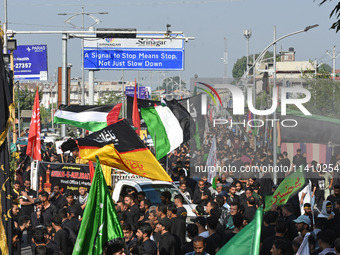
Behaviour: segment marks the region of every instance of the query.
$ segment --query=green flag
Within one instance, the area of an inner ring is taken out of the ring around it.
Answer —
[[[304,166],[300,166],[298,169],[294,170],[293,169],[293,173],[286,177],[280,184],[276,190],[273,195],[267,196],[265,198],[265,207],[264,212],[269,211],[273,205],[278,205],[278,206],[286,204],[289,198],[297,192],[302,189],[302,188],[305,184],[305,180],[303,172]]]
[[[95,172],[89,194],[78,236],[76,242],[73,252],[73,255],[88,254],[102,254],[102,247],[106,242],[119,237],[123,237],[123,233],[116,213],[114,204],[107,187],[98,158],[97,161]]]
[[[262,222],[263,214],[263,210],[261,206],[256,212],[253,220],[223,246],[218,252],[217,255],[228,255],[232,254],[243,255],[258,255],[260,250],[260,239]]]

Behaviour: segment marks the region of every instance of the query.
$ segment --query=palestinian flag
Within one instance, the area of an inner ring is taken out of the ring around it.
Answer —
[[[180,104],[175,100],[170,101],[166,101],[167,105],[162,105],[149,107],[145,108],[141,108],[141,115],[145,122],[147,126],[149,132],[153,140],[154,145],[156,153],[156,157],[158,160],[164,157],[171,151],[179,147],[182,143],[187,141],[194,136],[196,127],[192,118],[189,112]]]
[[[103,105],[99,106],[95,105],[71,105],[69,106],[61,105],[57,111],[54,116],[54,124],[68,124],[94,132],[98,131],[118,121],[120,110],[122,105],[121,103],[116,105]]]
[[[136,133],[124,118],[123,120],[111,125],[84,138],[77,139],[76,141],[70,140],[62,144],[62,150],[66,151],[78,146],[79,150],[80,158],[86,159],[91,161],[96,162],[96,154],[100,159],[101,164],[126,171],[127,172],[151,179],[166,181],[172,181],[169,176],[150,151],[144,144]]]

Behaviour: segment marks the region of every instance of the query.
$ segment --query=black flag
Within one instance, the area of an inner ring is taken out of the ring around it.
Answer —
[[[12,254],[11,248],[12,246],[12,222],[11,209],[12,205],[11,186],[9,155],[7,140],[7,135],[11,120],[11,109],[13,106],[13,82],[8,72],[6,71],[5,66],[3,59],[3,54],[1,48],[0,55],[0,186],[1,190],[0,191],[1,200],[0,209],[1,213],[0,232],[0,250],[2,254]],[[6,244],[5,239],[8,239]]]

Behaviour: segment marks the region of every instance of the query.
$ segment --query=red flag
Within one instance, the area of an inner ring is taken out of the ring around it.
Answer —
[[[31,157],[35,160],[41,160],[41,153],[40,126],[40,112],[39,97],[39,93],[37,88],[36,95],[34,102],[32,114],[30,127],[29,132],[27,149],[26,154]]]
[[[133,106],[132,119],[134,127],[137,128],[136,131],[137,134],[140,135],[140,128],[141,124],[140,121],[140,117],[138,109],[137,98],[137,84],[135,79],[135,86],[134,99]]]
[[[94,176],[95,170],[95,169],[92,161],[90,161],[89,162],[88,161],[90,174],[91,184]]]
[[[119,117],[119,115],[122,105],[122,103],[120,103],[113,107],[113,109],[108,113],[107,118],[107,126],[108,126],[117,122]]]

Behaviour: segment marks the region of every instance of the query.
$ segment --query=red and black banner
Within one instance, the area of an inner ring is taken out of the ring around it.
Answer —
[[[88,165],[77,164],[61,163],[56,163],[44,162],[42,161],[38,163],[38,183],[37,187],[39,192],[44,191],[48,192],[48,193],[52,192],[55,185],[60,185],[63,193],[71,191],[77,196],[79,195],[78,190],[79,186],[85,187],[89,190],[91,183],[91,177],[89,167]]]

